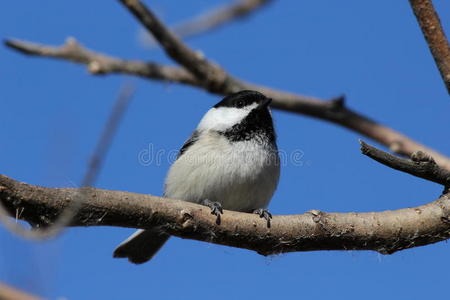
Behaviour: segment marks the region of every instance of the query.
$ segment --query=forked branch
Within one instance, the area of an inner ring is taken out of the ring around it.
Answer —
[[[421,144],[393,129],[378,123],[351,109],[346,107],[343,96],[330,101],[320,100],[315,98],[298,95],[242,81],[235,78],[223,85],[221,89],[217,89],[211,92],[225,95],[231,92],[246,89],[256,90],[264,93],[273,99],[272,107],[282,110],[310,116],[342,126],[368,137],[388,147],[394,152],[402,155],[409,156],[414,152],[420,150],[432,155],[438,165],[450,170],[450,158],[432,149]],[[67,43],[59,47],[55,47],[16,40],[8,40],[4,43],[9,47],[28,55],[57,58],[87,65],[90,72],[94,74],[124,73],[160,81],[181,83],[205,89],[205,83],[184,68],[164,65],[151,62],[124,60],[95,52],[85,48],[73,39],[69,39]]]

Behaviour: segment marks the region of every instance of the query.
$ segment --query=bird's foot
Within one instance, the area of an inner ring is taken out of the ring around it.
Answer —
[[[205,199],[202,203],[202,205],[209,207],[211,210],[211,214],[215,215],[217,217],[216,220],[216,224],[220,225],[221,219],[221,214],[223,214],[223,210],[222,205],[218,202],[213,202],[207,199]]]
[[[257,214],[261,217],[259,218],[264,218],[267,222],[267,227],[269,228],[271,227],[271,223],[272,215],[268,210],[264,208],[259,208],[261,209],[256,209],[252,212],[255,214]]]

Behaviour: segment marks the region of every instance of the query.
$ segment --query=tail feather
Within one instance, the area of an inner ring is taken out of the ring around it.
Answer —
[[[136,264],[141,264],[146,262],[152,258],[164,244],[168,240],[170,236],[166,234],[156,230],[138,230],[128,238],[124,241],[114,250],[113,257],[118,258],[128,258],[129,261]]]

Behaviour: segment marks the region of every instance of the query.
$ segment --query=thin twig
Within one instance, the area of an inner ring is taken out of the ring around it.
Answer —
[[[361,152],[371,158],[391,168],[431,181],[441,184],[447,187],[450,186],[450,171],[439,167],[431,156],[421,151],[417,151],[412,154],[410,159],[401,158],[388,153],[367,144],[364,141],[360,140]]]
[[[227,5],[215,8],[207,12],[172,27],[172,31],[180,38],[185,39],[211,31],[231,22],[247,17],[254,12],[273,1],[274,0],[241,0]],[[147,47],[154,47],[158,45],[152,37],[147,32],[143,32],[143,41]]]
[[[83,178],[81,186],[74,198],[66,208],[62,210],[58,217],[54,219],[43,228],[38,229],[42,223],[40,222],[31,223],[36,230],[29,230],[14,222],[9,219],[9,214],[6,208],[0,202],[0,221],[4,223],[7,228],[12,232],[23,237],[31,239],[45,239],[56,236],[62,232],[64,228],[70,224],[73,218],[77,215],[78,211],[83,205],[86,199],[89,187],[93,185],[101,169],[102,163],[110,146],[121,119],[132,97],[134,90],[131,86],[126,85],[121,89],[111,114],[89,162],[87,170]],[[24,208],[21,209],[23,214]],[[16,216],[20,218],[20,214]],[[45,218],[44,214],[41,218]]]
[[[108,150],[110,147],[123,117],[133,96],[135,88],[128,84],[125,84],[121,89],[113,107],[111,114],[108,119],[107,122],[94,151],[90,159],[88,169],[82,183],[81,187],[87,187],[92,186],[100,171]]]
[[[117,73],[128,74],[156,80],[168,81],[194,85],[201,85],[198,81],[192,74],[181,68],[158,64],[153,62],[149,62],[130,60],[123,60],[86,49],[72,37],[67,39],[65,44],[58,47],[55,47],[13,39],[9,40],[5,40],[5,45],[26,55],[38,56],[42,56],[65,60],[86,65],[89,72],[95,75],[102,75],[112,73]]]
[[[264,255],[298,251],[337,250],[374,250],[384,254],[390,254],[400,250],[430,244],[450,238],[450,194],[443,194],[440,199],[422,206],[391,211],[363,213],[327,213],[316,210],[300,215],[273,216],[270,229],[258,215],[225,210],[220,225],[216,225],[216,219],[207,207],[189,202],[163,198],[149,195],[89,188],[86,193],[87,199],[73,220],[70,226],[112,226],[150,229],[157,226],[168,233],[183,238],[192,239],[252,250]],[[11,212],[20,207],[25,208],[21,217],[24,221],[45,223],[53,221],[74,199],[79,193],[78,189],[66,188],[47,188],[28,185],[0,175],[0,200]]]
[[[450,93],[450,46],[443,29],[438,15],[434,8],[431,0],[409,0],[411,6],[427,42],[448,92]]]

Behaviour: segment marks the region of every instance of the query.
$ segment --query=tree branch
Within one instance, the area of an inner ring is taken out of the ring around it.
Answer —
[[[411,6],[430,49],[445,85],[450,94],[450,46],[447,39],[441,24],[439,17],[434,8],[431,0],[409,0]]]
[[[431,156],[421,151],[417,151],[412,154],[411,159],[400,158],[380,150],[360,140],[361,148],[361,152],[371,158],[391,168],[431,181],[444,185],[446,187],[450,187],[450,171],[439,167]]]
[[[186,45],[172,32],[142,3],[137,0],[119,0],[140,22],[154,37],[161,45],[169,56],[196,76],[204,85],[209,90],[221,89],[226,80],[228,80],[228,76],[224,70],[219,66],[207,60],[204,55],[191,49]]]
[[[179,37],[183,39],[207,32],[222,26],[232,21],[241,19],[245,17],[273,1],[274,0],[241,0],[228,5],[212,9],[212,10],[176,25],[172,27],[172,31]],[[145,41],[147,45],[153,47],[157,45],[155,40],[145,31]]]
[[[9,40],[5,40],[5,45],[26,55],[49,57],[87,65],[88,70],[91,74],[98,75],[113,73],[120,73],[133,75],[151,79],[181,83],[197,86],[201,84],[192,74],[181,68],[157,64],[158,63],[129,60],[123,60],[99,53],[85,48],[81,45],[73,38],[68,38],[63,46],[55,47],[13,39]]]
[[[70,226],[113,226],[149,229],[158,226],[171,235],[256,251],[263,255],[300,251],[333,250],[374,250],[386,255],[405,249],[430,244],[450,238],[450,194],[448,190],[438,200],[422,206],[391,211],[363,213],[327,213],[315,210],[299,215],[274,216],[270,228],[266,227],[266,222],[256,215],[225,210],[220,226],[216,224],[216,219],[207,207],[187,202],[148,195],[117,191],[111,191],[93,188],[84,188],[83,193],[86,199]],[[79,194],[79,189],[67,188],[47,188],[21,183],[0,174],[0,200],[13,216],[17,210],[21,210],[20,219],[43,226],[49,226],[74,199]],[[401,170],[406,170],[411,174],[440,183],[444,170],[433,172],[425,172],[422,164],[403,159],[393,158],[389,155],[362,142],[362,151],[377,160]]]

